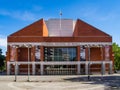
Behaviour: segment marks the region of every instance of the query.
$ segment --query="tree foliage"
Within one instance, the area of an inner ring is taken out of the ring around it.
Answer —
[[[5,57],[6,56],[2,55],[2,49],[0,47],[0,70],[2,70],[3,69],[5,65],[4,60],[5,62]]]
[[[113,47],[114,57],[114,66],[115,70],[120,70],[120,48],[118,44],[114,43],[113,42],[112,49]]]

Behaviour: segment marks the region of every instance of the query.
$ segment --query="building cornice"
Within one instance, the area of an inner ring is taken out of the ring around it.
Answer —
[[[80,46],[84,45],[89,46],[101,46],[112,45],[112,42],[8,42],[8,45],[12,46],[16,45],[20,46],[25,45],[32,45],[32,46],[36,45],[45,46]]]

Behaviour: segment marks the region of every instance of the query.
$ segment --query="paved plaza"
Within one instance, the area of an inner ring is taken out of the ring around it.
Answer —
[[[92,75],[89,81],[87,75],[77,75],[61,76],[55,75],[57,76],[31,76],[29,77],[30,81],[31,82],[27,82],[28,77],[26,76],[17,76],[17,82],[14,82],[15,78],[15,76],[11,76],[1,75],[0,78],[0,90],[98,90],[96,89],[101,90],[120,90],[120,75],[119,74],[115,74],[111,75],[104,75],[103,77],[100,75]]]

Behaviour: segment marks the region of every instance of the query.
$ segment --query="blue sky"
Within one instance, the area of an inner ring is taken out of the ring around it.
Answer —
[[[77,18],[81,19],[90,24],[105,32],[109,34],[113,37],[113,42],[115,42],[119,44],[120,46],[120,0],[0,0],[0,48],[4,49],[3,50],[3,54],[5,54],[6,48],[6,43],[7,45],[6,39],[7,41],[6,37],[12,33],[30,24],[39,19],[44,18],[45,20],[51,18],[59,18],[59,13],[61,8],[62,14],[63,12],[62,18],[68,18],[76,20]]]

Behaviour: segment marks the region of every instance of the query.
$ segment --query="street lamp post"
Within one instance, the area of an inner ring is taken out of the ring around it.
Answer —
[[[101,78],[103,81],[103,60],[102,63],[101,67],[102,66]]]
[[[17,79],[17,74],[16,70],[17,66],[16,59],[15,61],[15,66],[14,64],[15,72],[15,80],[14,80],[16,83]]]
[[[102,61],[101,66],[101,78],[103,81],[103,61]],[[103,50],[102,46],[100,46],[101,50],[101,52],[102,60],[103,60]]]
[[[30,55],[29,57],[30,53],[30,50],[29,50],[31,46],[30,45],[26,46],[28,47],[28,81],[27,79],[28,83],[30,80],[29,75],[30,77]]]
[[[88,46],[88,57],[89,55],[88,60],[89,60],[88,67],[88,80],[90,80],[90,46]]]
[[[15,81],[14,79],[15,83],[17,80],[17,59],[14,57],[15,62],[14,67],[15,77]],[[14,49],[15,47],[15,51],[17,47],[18,48],[17,46],[13,46]],[[16,52],[17,53],[16,51],[14,55],[16,56]]]

